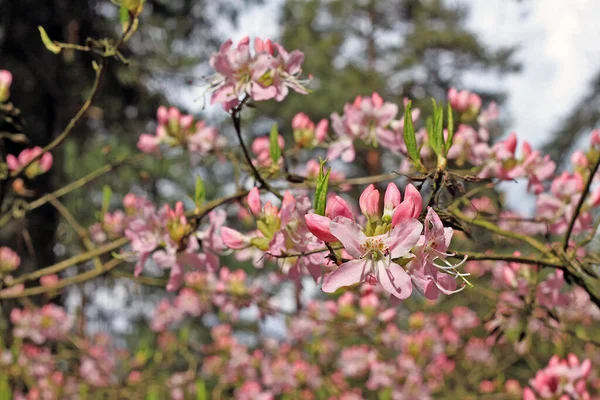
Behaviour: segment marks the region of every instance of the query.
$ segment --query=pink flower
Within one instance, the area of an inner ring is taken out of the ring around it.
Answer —
[[[422,228],[421,223],[414,219],[405,221],[398,225],[386,234],[368,237],[363,232],[361,227],[348,218],[339,217],[330,223],[330,231],[344,246],[346,250],[355,260],[348,261],[326,276],[323,283],[323,291],[332,293],[341,287],[348,286],[374,278],[388,292],[399,299],[407,299],[412,292],[412,286],[411,279],[403,268],[391,260],[408,256],[411,249],[418,242]]]
[[[21,260],[17,253],[7,247],[0,247],[0,275],[6,274],[11,272],[18,268],[21,262]]]
[[[7,155],[6,159],[9,170],[14,171],[18,170],[28,164],[42,153],[42,148],[38,147],[26,149],[19,154],[18,158],[11,154]],[[38,159],[26,168],[25,174],[30,180],[40,175],[46,173],[52,166],[53,162],[53,158],[51,153],[46,152]]]
[[[430,206],[425,219],[425,231],[414,251],[416,258],[409,263],[409,272],[412,278],[414,285],[423,293],[426,298],[434,300],[438,298],[440,292],[449,295],[462,290],[464,286],[457,290],[455,278],[468,276],[468,273],[460,273],[455,269],[463,263],[466,259],[454,266],[444,259],[452,254],[446,252],[450,244],[453,233],[452,228],[444,227],[439,217]],[[442,261],[445,265],[435,264],[436,260]]]
[[[301,112],[296,114],[292,120],[293,135],[297,145],[303,148],[310,148],[315,147],[318,143],[323,143],[328,129],[328,122],[326,119],[322,119],[315,128],[315,125],[306,114]]]
[[[51,287],[56,286],[59,280],[59,278],[57,274],[52,274],[50,275],[46,275],[40,278],[40,282],[41,286],[47,287]]]
[[[220,103],[228,111],[239,103],[240,96],[245,94],[257,101],[273,99],[280,101],[287,97],[289,87],[301,94],[308,94],[299,78],[304,55],[298,50],[289,53],[281,46],[268,40],[264,41],[258,38],[254,42],[255,55],[251,54],[249,37],[244,37],[234,48],[232,40],[227,40],[220,48],[218,52],[213,54],[210,59],[210,65],[215,69],[216,73],[209,81],[210,88],[213,92],[210,103]]]
[[[0,103],[4,102],[8,100],[10,96],[10,89],[12,82],[12,75],[9,71],[5,70],[0,70]]]
[[[345,162],[352,162],[354,159],[354,149],[353,140],[360,139],[369,144],[376,144],[380,137],[387,137],[391,134],[388,128],[393,119],[398,114],[398,109],[397,105],[386,102],[377,93],[373,93],[371,97],[365,97],[357,96],[354,103],[344,105],[344,115],[340,117],[337,113],[331,114],[332,125],[334,132],[338,135],[338,139],[334,143],[330,144],[328,155],[328,159],[335,159],[341,156]]]

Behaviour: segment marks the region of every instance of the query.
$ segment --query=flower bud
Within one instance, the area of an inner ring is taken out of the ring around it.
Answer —
[[[329,218],[316,214],[305,214],[305,219],[307,226],[311,233],[319,239],[325,242],[336,242],[339,240],[331,234],[329,226],[331,221]]]
[[[21,260],[17,253],[7,247],[0,247],[0,274],[14,271],[21,264]]]
[[[259,190],[257,187],[253,187],[250,191],[248,195],[248,205],[250,209],[250,210],[254,216],[259,216],[262,210]]]
[[[364,190],[359,199],[359,204],[362,212],[369,220],[378,218],[379,213],[379,200],[380,194],[378,190],[377,191],[372,183]]]
[[[0,70],[0,103],[4,102],[8,100],[10,96],[10,87],[12,83],[12,75],[9,71],[5,70]]]
[[[249,242],[248,238],[240,232],[230,228],[226,227],[221,227],[220,231],[221,233],[221,237],[226,246],[230,248],[235,250],[242,249],[248,246]]]
[[[153,153],[159,151],[159,142],[158,137],[148,134],[141,134],[138,140],[137,145],[138,149],[145,153]]]
[[[168,111],[166,107],[164,106],[159,106],[157,110],[157,120],[158,124],[162,125],[166,125],[168,122]]]
[[[384,205],[383,218],[384,222],[390,222],[394,213],[395,208],[400,205],[401,199],[401,194],[398,188],[394,182],[390,182],[386,190],[384,197]]]
[[[339,196],[335,196],[327,202],[326,210],[326,214],[330,219],[334,219],[336,217],[340,216],[354,220],[354,217],[352,211],[347,203],[344,199]]]

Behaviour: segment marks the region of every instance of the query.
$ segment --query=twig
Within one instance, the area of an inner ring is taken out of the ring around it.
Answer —
[[[568,248],[570,237],[572,233],[574,226],[591,187],[592,182],[594,177],[600,166],[600,155],[596,161],[589,175],[583,191],[580,197],[578,202],[574,213],[569,223],[568,228],[564,237],[562,247],[564,251]]]

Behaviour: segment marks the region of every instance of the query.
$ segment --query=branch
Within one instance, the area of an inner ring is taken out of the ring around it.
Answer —
[[[533,248],[546,255],[550,255],[550,251],[546,245],[532,237],[515,232],[503,230],[491,222],[477,217],[470,217],[457,209],[452,209],[451,213],[461,220],[475,226],[481,227],[499,235],[521,241],[526,243]]]
[[[588,194],[594,177],[600,166],[600,157],[599,155],[594,165],[588,178],[583,191],[576,207],[576,209],[569,223],[567,231],[563,240],[562,248],[565,250],[568,248],[569,241],[576,221],[579,216],[580,212]]]
[[[478,260],[482,261],[487,260],[515,262],[526,264],[539,265],[556,268],[560,268],[564,265],[557,260],[551,259],[542,259],[531,256],[519,256],[507,254],[493,254],[464,251],[456,251],[454,256],[461,258],[468,257],[468,261],[474,260]]]
[[[245,97],[239,105],[232,111],[231,115],[237,137],[243,152],[248,165],[251,169],[254,177],[260,183],[263,188],[277,196],[281,201],[284,197],[275,189],[270,186],[262,177],[252,162],[250,155],[241,135],[241,118],[240,114],[244,104],[248,101],[249,97]]]
[[[68,136],[76,125],[82,118],[92,104],[95,97],[98,91],[101,80],[108,60],[104,58],[102,64],[96,67],[96,76],[91,90],[86,100],[75,116],[70,121],[63,131],[50,143],[42,149],[42,152],[32,159],[26,164],[17,170],[13,171],[10,175],[10,178],[15,178],[19,176],[34,162],[38,160],[46,153],[52,150],[61,144]]]

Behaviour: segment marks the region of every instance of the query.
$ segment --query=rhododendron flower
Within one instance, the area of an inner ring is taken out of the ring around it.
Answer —
[[[460,273],[456,270],[466,259],[459,264],[453,265],[444,259],[448,256],[454,255],[447,252],[453,233],[452,228],[444,227],[439,217],[430,206],[425,219],[425,231],[418,244],[413,252],[416,257],[409,264],[409,271],[415,285],[424,295],[427,299],[437,299],[440,292],[446,294],[456,293],[464,288],[456,289],[456,277],[464,277],[470,275],[467,273]],[[435,261],[442,262],[443,264],[436,263]]]
[[[352,104],[345,104],[344,109],[344,115],[342,116],[335,112],[331,116],[333,130],[339,138],[331,144],[328,153],[328,158],[333,160],[341,156],[345,162],[350,162],[354,160],[354,149],[353,140],[360,139],[367,143],[377,145],[380,136],[389,136],[391,132],[387,132],[390,124],[398,112],[398,108],[395,104],[384,102],[379,94],[373,93],[371,97],[365,97],[357,96],[355,100]]]
[[[10,317],[11,321],[15,326],[13,331],[14,337],[29,338],[36,344],[41,344],[48,340],[52,340],[59,341],[64,339],[72,326],[72,321],[63,308],[52,304],[48,304],[39,309],[29,309],[21,310],[16,308],[11,311]]]
[[[0,103],[4,102],[8,100],[10,96],[10,89],[12,82],[12,75],[9,71],[5,70],[0,70]]]
[[[7,247],[0,247],[0,275],[6,274],[11,272],[18,268],[21,262],[21,260],[17,253]]]
[[[41,147],[35,147],[33,148],[25,149],[16,157],[11,154],[7,155],[6,160],[9,170],[14,171],[18,170],[28,164],[32,160],[39,156],[43,151]],[[25,174],[28,178],[32,179],[47,172],[52,166],[53,162],[52,153],[46,152],[41,157],[26,168]]]
[[[227,40],[220,48],[218,52],[213,54],[210,59],[210,65],[215,69],[216,74],[208,80],[212,92],[211,103],[220,103],[227,112],[238,104],[240,96],[247,95],[256,101],[274,99],[280,102],[286,97],[290,88],[301,94],[307,94],[304,83],[299,79],[302,71],[301,67],[304,57],[302,52],[295,50],[289,53],[280,45],[269,40],[255,39],[254,44],[255,55],[250,54],[250,39],[246,36],[234,47],[232,40]]]
[[[407,299],[412,292],[412,286],[411,279],[403,268],[391,260],[407,257],[412,247],[417,244],[422,230],[422,224],[416,220],[412,219],[404,221],[385,234],[367,237],[364,233],[361,226],[344,217],[337,217],[330,225],[330,231],[344,246],[346,250],[355,260],[348,261],[326,276],[323,283],[323,291],[332,293],[341,287],[348,286],[361,282],[376,280],[388,292],[399,299]]]

